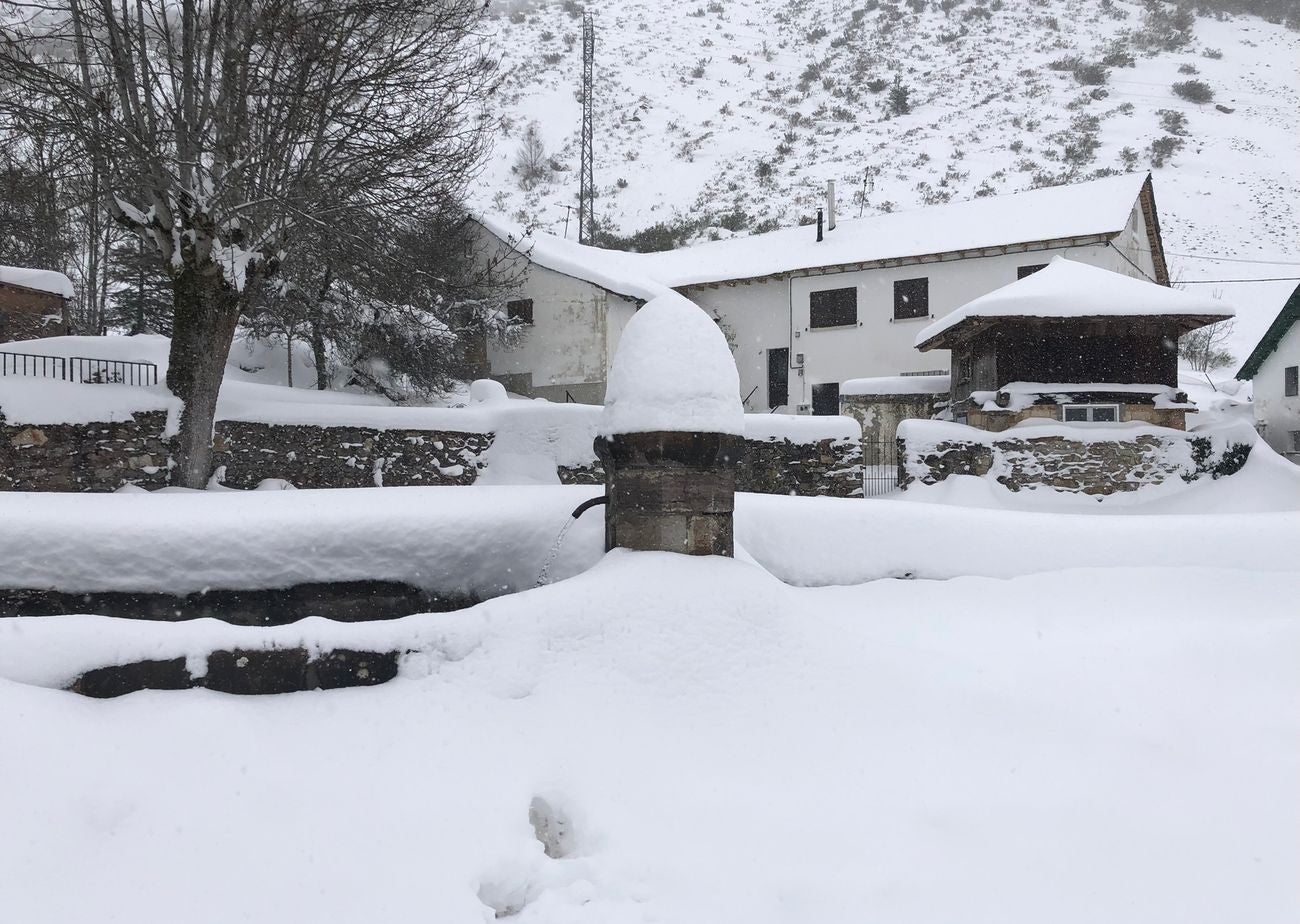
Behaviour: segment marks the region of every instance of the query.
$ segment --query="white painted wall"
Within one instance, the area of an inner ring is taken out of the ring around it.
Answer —
[[[566,387],[579,402],[598,402],[603,400],[609,358],[624,325],[634,309],[632,303],[595,285],[531,263],[527,268],[513,298],[533,299],[534,324],[516,335],[517,339],[510,346],[494,343],[489,345],[488,354],[492,375],[532,374],[534,395],[563,401]],[[612,330],[608,322],[612,314],[614,321]]]
[[[1016,280],[1018,266],[1047,263],[1055,254],[1136,277],[1141,274],[1113,249],[1101,244],[842,273],[797,277],[760,283],[690,288],[685,294],[722,322],[732,339],[747,411],[767,411],[767,348],[790,346],[792,366],[798,353],[804,353],[804,367],[790,369],[790,399],[783,412],[811,401],[811,385],[857,378],[949,369],[948,351],[918,352],[914,346],[915,335],[934,318],[943,316],[968,301]],[[855,326],[813,330],[809,322],[809,295],[814,290],[850,287],[858,289],[858,322]],[[893,320],[893,285],[896,280],[928,277],[931,318]],[[1129,256],[1141,265],[1141,254],[1134,250]]]
[[[1300,456],[1292,442],[1292,432],[1300,431],[1300,397],[1286,397],[1284,390],[1284,368],[1291,366],[1300,366],[1300,323],[1295,323],[1281,341],[1277,348],[1262,364],[1253,380],[1253,396],[1255,415],[1262,428],[1265,441],[1278,452],[1285,453],[1295,462],[1300,463]]]

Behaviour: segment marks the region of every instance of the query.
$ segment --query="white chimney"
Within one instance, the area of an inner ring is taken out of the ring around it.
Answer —
[[[836,211],[835,180],[829,180],[827,184],[827,231],[833,231],[836,226]]]

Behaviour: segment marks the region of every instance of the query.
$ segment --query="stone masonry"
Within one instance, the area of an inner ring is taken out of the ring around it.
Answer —
[[[281,478],[298,487],[334,487],[467,485],[474,483],[483,464],[483,456],[493,440],[491,434],[465,432],[282,425],[237,421],[219,421],[216,428],[214,461],[227,487],[250,489],[267,477]]]
[[[900,438],[900,481],[904,487],[913,482],[933,485],[953,475],[971,475],[992,478],[1013,492],[1030,487],[1047,487],[1061,491],[1103,496],[1180,478],[1188,482],[1207,475],[1216,478],[1235,473],[1244,463],[1250,451],[1249,445],[1234,443],[1215,448],[1207,438],[1139,434],[1125,440],[1081,441],[1058,436],[996,439],[987,442],[954,440],[912,445]]]
[[[473,484],[477,480],[494,437],[491,433],[273,424],[220,420],[216,427],[214,463],[224,485],[245,490],[268,478],[283,479],[300,488]],[[0,490],[23,491],[109,492],[128,484],[150,489],[167,485],[170,442],[165,436],[166,412],[152,410],[118,422],[36,425],[7,423],[0,415]],[[847,497],[861,494],[861,451],[856,441],[830,439],[807,443],[771,439],[745,441],[744,459],[736,473],[737,490],[760,493]],[[593,454],[590,464],[557,466],[557,475],[563,484],[604,484],[605,468]]]
[[[595,448],[606,468],[606,549],[623,548],[641,551],[669,551],[692,555],[734,555],[733,515],[737,465],[745,443],[740,437],[718,433],[646,432],[597,439]]]
[[[166,422],[166,411],[138,413],[128,421],[81,424],[55,424],[37,425],[7,424],[0,415],[0,490],[21,491],[113,491],[127,484],[148,488],[164,487],[168,480],[169,443],[163,436]]]

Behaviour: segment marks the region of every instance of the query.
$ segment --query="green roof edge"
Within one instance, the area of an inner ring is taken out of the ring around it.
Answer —
[[[1300,318],[1300,286],[1297,286],[1281,309],[1279,313],[1235,376],[1239,381],[1253,378],[1263,363],[1273,352],[1294,323]]]

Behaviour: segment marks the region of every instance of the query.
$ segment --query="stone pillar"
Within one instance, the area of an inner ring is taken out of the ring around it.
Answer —
[[[668,551],[693,555],[734,556],[733,512],[737,464],[743,451],[742,437],[719,433],[657,431],[596,438],[595,448],[606,472],[606,549],[621,548],[645,551]]]

